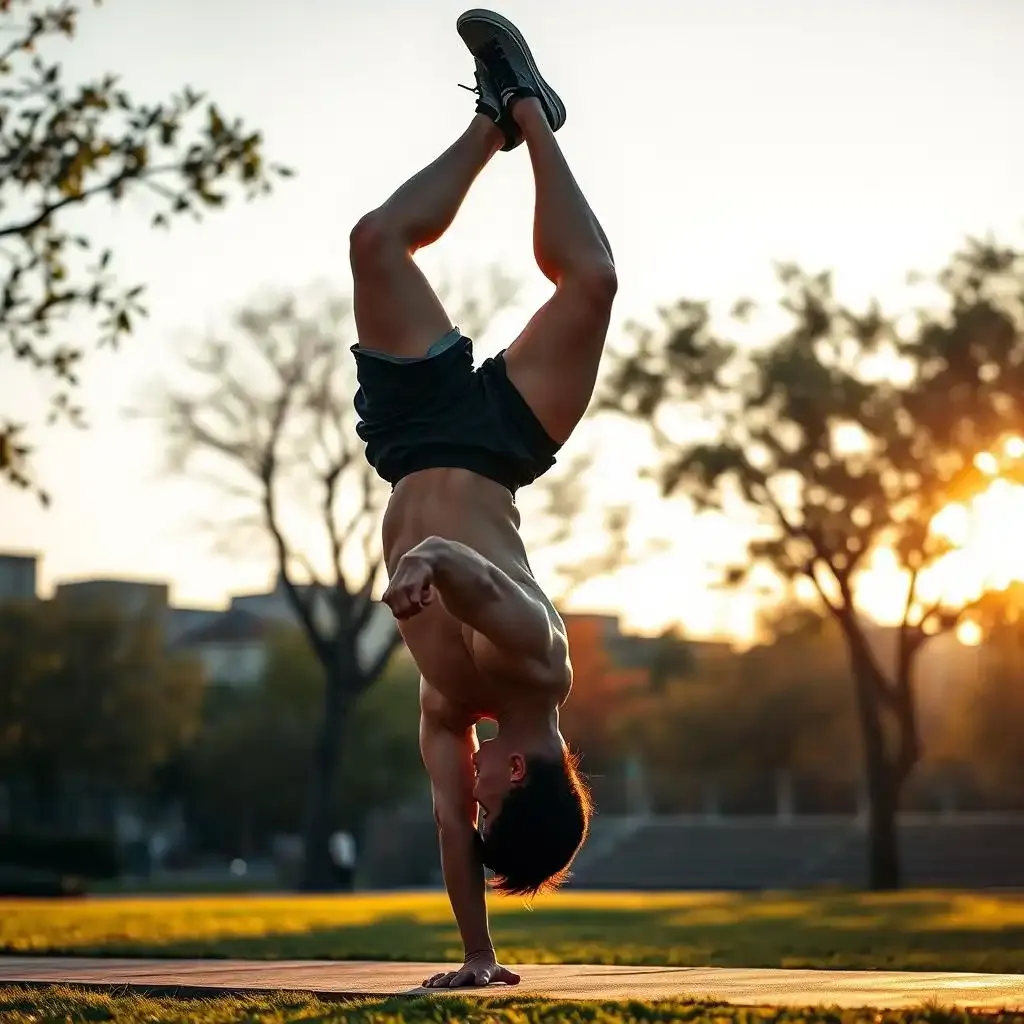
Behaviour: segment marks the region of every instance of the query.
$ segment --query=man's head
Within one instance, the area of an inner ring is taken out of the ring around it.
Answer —
[[[529,895],[557,888],[568,876],[569,865],[588,834],[592,805],[588,788],[578,769],[578,758],[563,747],[550,755],[524,754],[512,749],[499,737],[482,745],[475,758],[476,780],[474,794],[483,811],[483,820],[478,838],[478,852],[483,864],[494,872],[493,887],[506,894]]]

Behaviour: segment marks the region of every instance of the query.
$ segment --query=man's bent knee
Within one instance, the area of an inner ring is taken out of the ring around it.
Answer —
[[[403,248],[401,239],[388,222],[387,217],[378,210],[374,210],[361,217],[350,233],[349,243],[350,249],[350,260],[353,267],[377,265],[389,251]]]
[[[560,287],[572,290],[594,309],[603,311],[610,310],[617,292],[618,284],[616,270],[611,262],[596,261],[592,263],[579,265],[566,273],[560,283]]]

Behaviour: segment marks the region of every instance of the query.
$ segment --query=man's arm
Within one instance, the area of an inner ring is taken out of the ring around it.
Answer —
[[[463,942],[467,959],[474,954],[493,949],[489,931],[485,898],[485,874],[474,847],[477,806],[473,794],[472,756],[477,746],[472,726],[462,731],[451,730],[425,706],[421,712],[420,733],[421,754],[431,782],[435,818],[437,825],[444,882]]]
[[[431,536],[408,551],[399,562],[385,597],[398,616],[400,608],[408,609],[405,614],[416,614],[429,600],[429,588],[434,587],[449,613],[489,640],[497,649],[545,663],[549,660],[554,647],[554,635],[547,607],[495,565],[472,549],[458,542]]]

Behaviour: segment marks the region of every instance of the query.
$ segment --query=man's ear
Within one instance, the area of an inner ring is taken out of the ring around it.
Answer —
[[[527,768],[526,759],[521,753],[512,753],[510,757],[511,774],[510,778],[513,783],[522,782],[525,777]]]

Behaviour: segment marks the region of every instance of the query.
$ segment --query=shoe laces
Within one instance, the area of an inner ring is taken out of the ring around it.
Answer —
[[[494,86],[488,79],[488,74],[486,69],[478,58],[474,75],[475,85],[471,86],[457,83],[459,87],[476,95],[479,97],[484,98],[487,93],[496,92],[495,98],[500,101],[500,92],[495,90]]]
[[[485,68],[491,79],[499,98],[506,89],[514,88],[517,84],[517,78],[510,62],[497,42],[493,42],[486,45],[478,60]],[[481,82],[481,72],[479,68],[475,73],[476,84],[472,86],[457,83],[459,87],[480,96],[484,94]]]
[[[511,63],[500,45],[497,41],[492,41],[486,45],[481,56],[486,67],[500,93],[517,86],[518,80]]]

